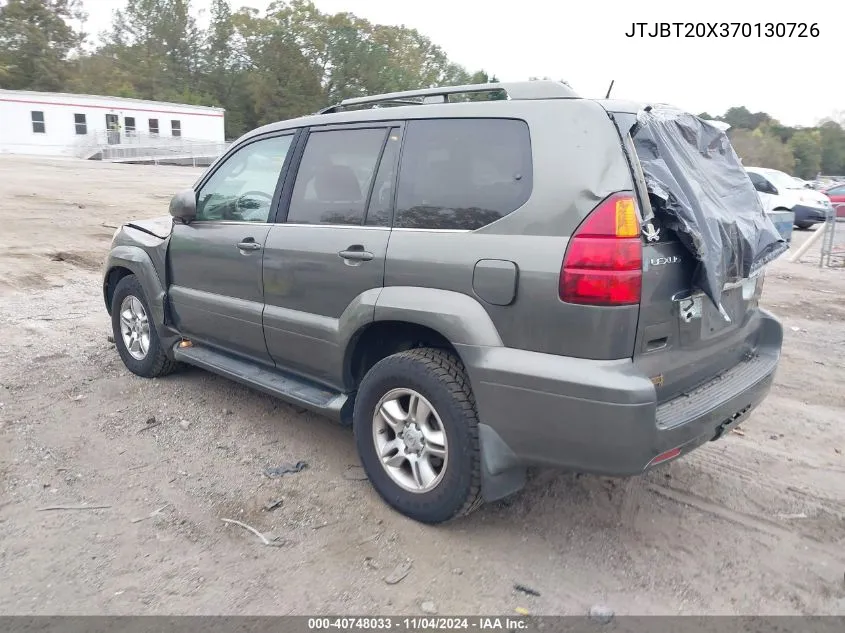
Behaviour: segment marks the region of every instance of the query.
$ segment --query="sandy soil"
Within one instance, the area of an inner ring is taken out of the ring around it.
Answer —
[[[217,614],[410,613],[431,601],[440,614],[510,613],[519,606],[537,614],[582,614],[597,602],[620,614],[845,614],[845,271],[779,261],[771,267],[763,299],[785,324],[784,356],[773,393],[741,430],[645,477],[623,481],[547,471],[536,473],[523,493],[451,525],[435,528],[414,524],[388,509],[361,477],[350,432],[203,371],[189,369],[162,380],[144,380],[128,374],[108,340],[109,324],[100,293],[99,267],[115,227],[125,219],[165,214],[169,196],[197,179],[198,170],[0,157],[0,609],[0,613]],[[301,473],[270,479],[263,469],[301,459],[309,463]],[[274,548],[221,518],[240,519],[276,539]],[[412,570],[400,583],[388,584],[384,579],[408,560]],[[49,505],[106,505],[104,509],[39,511]],[[540,597],[514,591],[514,582],[534,588]]]

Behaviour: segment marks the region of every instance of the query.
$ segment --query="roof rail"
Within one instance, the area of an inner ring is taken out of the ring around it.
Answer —
[[[474,84],[428,88],[346,99],[337,104],[321,110],[319,114],[334,113],[351,106],[406,105],[423,105],[429,103],[449,103],[449,95],[497,92],[504,92],[509,100],[526,100],[560,98],[577,98],[578,96],[572,88],[563,82],[547,80],[534,80],[521,82]]]

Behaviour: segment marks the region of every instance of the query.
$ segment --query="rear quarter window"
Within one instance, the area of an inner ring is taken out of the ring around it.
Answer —
[[[529,127],[524,121],[509,119],[435,119],[410,121],[406,128],[399,178],[394,228],[475,230],[494,222],[521,207],[531,195],[533,176]]]

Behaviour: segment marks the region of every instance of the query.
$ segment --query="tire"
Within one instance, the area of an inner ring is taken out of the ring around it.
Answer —
[[[353,426],[358,451],[363,467],[376,491],[390,506],[411,519],[428,524],[438,524],[469,514],[481,505],[479,430],[474,397],[462,363],[452,353],[432,348],[424,348],[402,352],[385,358],[372,367],[361,382],[354,407]],[[389,410],[407,414],[414,393],[421,397],[420,418],[427,420],[425,437],[421,436],[422,425],[403,426],[402,439],[379,413],[383,400],[387,400]],[[383,442],[382,453],[391,441],[403,445],[392,459],[395,465],[409,449],[417,463],[427,460],[429,468],[413,469],[409,460],[400,468],[391,468],[383,463],[376,442]],[[425,487],[413,491],[409,490],[427,478],[413,475],[422,471],[438,476]],[[440,449],[446,459],[433,458],[429,452]],[[444,438],[444,445],[429,440],[433,437]],[[432,407],[432,413],[426,417],[425,406]],[[414,457],[414,449],[419,449],[419,457]]]
[[[134,275],[128,275],[120,280],[115,289],[112,300],[111,311],[113,335],[115,345],[124,364],[132,373],[145,378],[153,378],[170,374],[178,364],[168,357],[160,342],[152,316],[148,301],[140,283]],[[125,340],[121,322],[122,317],[121,310],[126,313],[127,303],[136,300],[142,308],[135,313],[143,313],[146,319],[137,319],[140,331],[148,333],[148,340],[145,353],[143,347],[130,349]],[[142,322],[146,322],[146,328],[143,327]]]
[[[802,223],[796,223],[796,227],[799,229],[804,230],[808,230],[815,225],[812,223],[800,222]]]

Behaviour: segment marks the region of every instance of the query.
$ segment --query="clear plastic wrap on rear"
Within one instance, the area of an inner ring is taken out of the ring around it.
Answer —
[[[637,154],[643,169],[652,208],[663,224],[674,231],[698,262],[692,283],[710,298],[727,320],[721,301],[723,286],[752,276],[764,265],[789,248],[762,207],[759,197],[724,131],[693,115],[668,106],[653,106],[640,111],[632,134]]]

